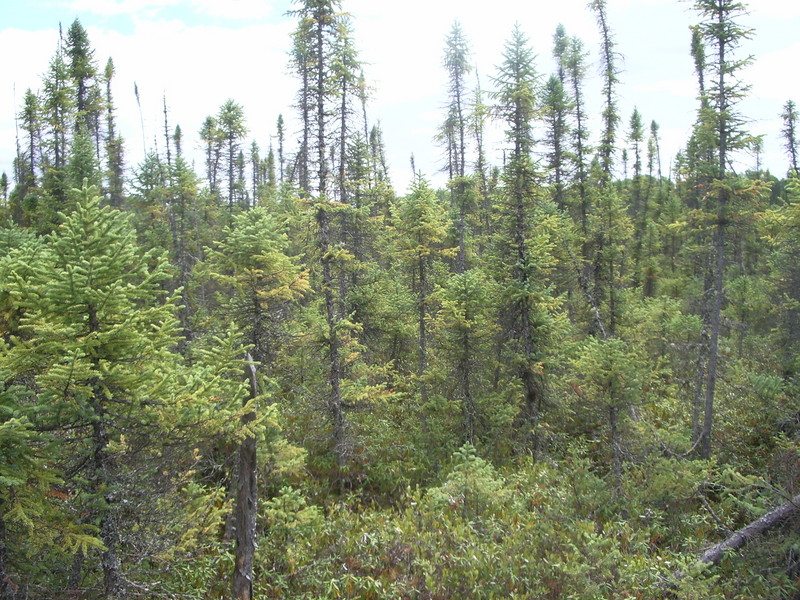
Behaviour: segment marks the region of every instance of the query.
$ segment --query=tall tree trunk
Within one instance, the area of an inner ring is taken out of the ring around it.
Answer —
[[[235,564],[232,589],[233,598],[237,600],[253,600],[253,569],[256,544],[256,523],[258,494],[257,485],[257,452],[256,437],[248,436],[241,444],[239,451],[239,461],[235,510]],[[249,399],[254,402],[258,392],[257,387],[256,370],[249,352],[246,357],[248,363],[245,368],[245,373],[250,383]],[[254,410],[243,415],[241,419],[242,425],[246,426],[257,418]]]
[[[466,199],[467,185],[462,175],[455,184],[453,191],[454,197],[458,210],[457,227],[458,243],[458,247],[455,272],[459,274],[465,272],[466,268],[466,233],[467,207],[467,197]]]
[[[725,237],[724,210],[725,200],[723,195],[720,200],[721,204],[717,226],[714,233],[714,244],[713,249],[715,258],[712,307],[711,305],[708,363],[706,381],[703,426],[701,434],[700,455],[701,459],[709,459],[711,455],[711,441],[714,413],[714,405],[719,353],[719,341],[721,326],[721,314],[723,299],[723,293],[725,258]]]
[[[116,467],[114,459],[108,451],[109,438],[105,421],[105,411],[99,403],[94,407],[96,420],[92,425],[93,455],[92,493],[97,496],[103,494],[103,499],[97,501],[105,505],[99,511],[101,515],[99,536],[105,547],[101,556],[101,565],[103,573],[104,589],[103,599],[110,600],[123,597],[125,589],[121,571],[121,561],[118,555],[120,544],[120,532],[117,517],[119,498],[113,488]],[[101,394],[99,388],[96,393]]]
[[[519,375],[524,386],[525,400],[525,422],[530,431],[525,433],[525,438],[531,442],[537,456],[539,449],[539,440],[536,431],[539,423],[541,398],[540,393],[539,376],[534,373],[530,364],[534,356],[533,347],[534,343],[531,322],[530,306],[526,297],[520,301],[520,310],[519,314],[521,330],[519,334],[523,345],[523,355],[524,363]],[[529,258],[526,247],[524,203],[521,190],[517,190],[515,217],[515,241],[518,265],[517,270],[517,277],[522,289],[526,289],[528,282],[528,264]]]
[[[329,217],[325,206],[320,206],[317,211],[317,219],[320,230],[320,247],[322,270],[322,284],[328,333],[328,381],[330,389],[328,401],[328,409],[333,430],[334,453],[336,457],[339,479],[343,476],[347,462],[347,448],[346,431],[347,425],[342,404],[341,390],[342,368],[340,353],[341,343],[339,339],[338,325],[340,320],[336,310],[335,301],[332,287],[334,283],[331,266],[330,247],[330,228]]]

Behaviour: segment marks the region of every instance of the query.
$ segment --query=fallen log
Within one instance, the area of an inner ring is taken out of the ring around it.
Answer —
[[[698,564],[704,564],[715,565],[721,560],[725,552],[729,550],[733,551],[741,549],[753,538],[763,534],[777,525],[796,514],[800,515],[800,493],[793,498],[744,527],[732,533],[728,538],[706,550],[698,560]]]
[[[765,533],[780,524],[785,520],[793,517],[800,516],[800,493],[794,497],[778,507],[767,513],[755,521],[729,535],[726,539],[706,550],[694,564],[698,567],[708,567],[718,564],[722,559],[726,551],[735,551],[741,549],[752,539]],[[672,574],[672,577],[660,586],[666,590],[665,597],[669,599],[674,598],[674,591],[681,580],[685,577],[686,573],[682,571],[677,571]],[[800,600],[799,596],[793,600]]]

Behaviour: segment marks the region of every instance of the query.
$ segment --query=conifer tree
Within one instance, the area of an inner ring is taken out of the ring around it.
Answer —
[[[548,309],[543,300],[543,292],[546,252],[541,255],[547,235],[545,228],[539,228],[535,235],[531,227],[536,208],[543,200],[539,185],[540,180],[531,155],[534,146],[533,125],[538,115],[537,96],[539,83],[533,60],[534,56],[526,37],[517,24],[506,44],[496,83],[499,90],[495,93],[499,113],[504,120],[506,140],[510,147],[503,177],[504,186],[497,209],[502,229],[497,250],[502,270],[498,274],[504,287],[502,313],[504,331],[514,342],[511,364],[523,387],[522,425],[523,439],[538,452],[541,441],[537,432],[544,404],[544,384],[541,366]]]
[[[219,282],[224,293],[219,294],[219,317],[236,323],[249,349],[247,371],[249,382],[249,400],[245,405],[242,426],[251,430],[258,424],[255,402],[260,394],[254,361],[268,378],[275,375],[275,364],[285,332],[290,305],[308,291],[307,273],[301,271],[290,257],[284,253],[289,242],[274,217],[263,207],[259,206],[235,216],[224,240],[208,251],[206,261],[199,268],[203,275]],[[253,562],[255,551],[255,521],[258,493],[255,479],[257,467],[257,435],[244,435],[239,448],[240,461],[232,479],[237,482],[236,518],[236,562],[233,588],[234,598],[252,599]]]
[[[183,141],[182,131],[180,125],[176,125],[174,132],[172,137],[175,145],[176,160],[182,158],[183,153],[182,150],[182,139]]]
[[[7,174],[4,171],[0,176],[0,194],[4,206],[7,204],[8,200],[9,183]]]
[[[557,27],[553,37],[553,57],[555,58],[557,66],[557,71],[556,75],[561,83],[562,87],[566,87],[567,83],[567,69],[566,64],[568,56],[570,43],[570,39],[567,35],[564,25],[560,23]]]
[[[559,208],[565,207],[566,165],[568,156],[566,142],[570,133],[567,122],[567,117],[571,108],[561,80],[555,75],[549,78],[545,86],[543,97],[544,113],[544,120],[547,127],[544,140],[548,148],[547,158],[549,170],[552,174],[553,192],[553,198]]]
[[[617,58],[614,39],[608,20],[606,0],[591,0],[589,7],[594,11],[601,36],[601,59],[603,78],[603,89],[604,103],[602,115],[603,127],[600,144],[598,148],[600,167],[605,181],[610,181],[613,165],[613,157],[615,152],[616,132],[617,126],[620,119],[617,109],[616,88],[618,81]]]
[[[466,145],[467,131],[466,108],[466,85],[465,78],[471,70],[469,46],[459,22],[455,21],[452,26],[445,43],[445,51],[443,63],[448,75],[448,114],[452,115],[453,139],[453,150],[448,168],[451,178],[458,177],[466,177]]]
[[[458,239],[458,251],[454,270],[461,274],[466,268],[467,253],[466,247],[468,211],[469,213],[468,183],[466,179],[466,152],[467,126],[466,91],[465,78],[472,68],[469,62],[470,53],[469,46],[461,27],[460,22],[454,22],[446,39],[443,63],[448,75],[448,95],[447,116],[440,136],[446,147],[447,162],[446,169],[450,178],[451,202],[455,215],[456,235]]]
[[[96,79],[98,70],[94,55],[87,33],[77,18],[71,25],[67,33],[65,53],[69,60],[68,73],[74,87],[75,97],[76,120],[74,126],[76,130],[83,126],[85,130],[94,136],[96,148],[100,148],[99,129],[100,114],[99,95]]]
[[[284,154],[285,134],[285,126],[282,114],[278,116],[276,129],[278,141],[278,147],[277,151],[279,183],[282,185],[284,181],[284,172],[285,158]]]
[[[338,122],[338,129],[336,133],[337,157],[336,195],[339,201],[345,204],[349,203],[347,168],[350,146],[355,126],[351,124],[355,113],[353,104],[358,98],[358,91],[361,66],[352,38],[352,28],[348,20],[341,19],[338,24],[337,36],[331,68],[332,83],[338,96],[337,118]]]
[[[731,219],[730,204],[734,199],[736,186],[728,177],[728,163],[732,153],[748,147],[752,139],[744,127],[745,120],[737,106],[747,91],[747,87],[739,79],[741,71],[751,59],[736,59],[734,55],[737,48],[752,35],[752,31],[740,25],[737,20],[745,11],[745,5],[735,0],[696,0],[695,9],[703,21],[696,26],[699,38],[710,51],[706,68],[712,79],[701,99],[700,115],[696,135],[700,148],[713,159],[707,163],[708,172],[713,181],[713,189],[706,198],[714,203],[706,210],[714,215],[710,254],[710,273],[706,284],[705,295],[708,300],[708,331],[707,362],[704,381],[703,421],[698,442],[699,457],[710,459],[714,416],[714,405],[720,353],[720,339],[722,331],[721,313],[724,300],[724,274],[726,265],[727,229]]]
[[[99,187],[101,183],[101,171],[91,134],[82,125],[75,133],[68,162],[66,166],[67,182],[74,188],[86,179],[91,187]]]
[[[225,143],[224,165],[227,172],[227,200],[229,212],[233,210],[234,205],[243,201],[239,183],[241,179],[240,172],[236,165],[241,151],[241,141],[247,132],[243,107],[229,98],[220,108],[216,120],[220,141]]]
[[[795,104],[792,100],[788,100],[785,104],[781,116],[783,123],[783,129],[780,131],[784,139],[784,145],[790,160],[790,175],[797,175],[800,171],[798,171],[798,143],[797,130],[798,112]]]
[[[123,200],[124,184],[123,139],[116,133],[116,122],[111,87],[112,80],[114,75],[114,64],[110,57],[104,71],[104,78],[106,85],[106,146],[107,168],[106,176],[108,184],[108,194],[111,205],[117,207],[121,206]]]
[[[485,138],[486,122],[489,117],[491,109],[484,101],[484,96],[478,79],[475,90],[473,102],[471,108],[469,123],[469,129],[475,143],[476,160],[474,164],[474,170],[477,178],[480,197],[479,206],[478,225],[479,253],[482,254],[481,249],[486,245],[485,240],[491,231],[490,215],[491,211],[491,206],[489,183],[489,168]]]
[[[400,236],[399,247],[402,260],[411,275],[412,283],[411,288],[415,293],[417,301],[417,322],[418,344],[416,373],[419,387],[420,399],[423,410],[428,401],[428,388],[425,378],[429,360],[429,329],[428,322],[431,314],[430,299],[433,288],[431,273],[434,261],[441,252],[441,245],[445,237],[444,212],[438,201],[434,192],[423,177],[419,176],[414,182],[410,194],[399,202],[396,211],[397,216],[396,227]]]
[[[13,292],[26,313],[22,325],[28,341],[12,346],[10,360],[16,373],[33,376],[41,409],[35,425],[45,430],[70,432],[61,442],[62,471],[69,476],[67,483],[79,496],[80,508],[97,524],[102,550],[85,555],[93,561],[97,553],[102,577],[102,598],[123,597],[128,586],[122,563],[126,545],[125,506],[137,502],[136,495],[146,491],[132,486],[130,459],[142,452],[153,439],[159,421],[157,389],[163,389],[164,368],[173,361],[169,348],[174,344],[174,304],[160,289],[159,282],[166,278],[165,263],[152,252],[141,253],[132,240],[132,232],[126,220],[110,208],[101,208],[95,189],[84,187],[76,199],[76,209],[50,238],[46,255],[28,281]]]
[[[259,188],[264,178],[263,175],[263,169],[262,160],[260,156],[260,149],[256,141],[253,139],[249,153],[250,177],[250,190],[253,200],[253,206],[257,205],[259,196]]]
[[[43,83],[43,106],[47,131],[50,142],[51,163],[56,172],[61,171],[66,163],[68,152],[68,135],[71,128],[69,121],[75,103],[70,85],[69,69],[61,43],[60,41],[56,51],[51,61]]]
[[[662,173],[661,151],[660,146],[660,135],[659,137],[660,128],[659,124],[654,120],[652,120],[650,126],[650,135],[649,139],[652,143],[654,151],[654,156],[657,169],[656,170],[656,176],[659,183],[659,188],[661,187]],[[652,169],[650,169],[652,175]]]
[[[173,165],[171,148],[172,144],[172,137],[170,133],[169,118],[168,107],[167,109],[166,93],[162,97],[162,107],[164,127],[164,141],[166,156],[166,163],[168,168],[171,169]]]
[[[206,178],[210,191],[217,196],[221,194],[219,183],[219,170],[221,166],[223,136],[218,119],[213,116],[208,116],[204,121],[199,133],[202,141],[205,147],[205,156]]]
[[[574,37],[570,39],[569,47],[565,59],[565,66],[569,83],[570,93],[574,109],[574,123],[572,139],[575,175],[578,197],[578,219],[582,233],[585,239],[588,233],[588,216],[590,212],[588,182],[589,173],[588,162],[588,156],[590,152],[588,145],[589,136],[587,127],[588,117],[586,112],[583,88],[586,71],[586,59],[587,55],[580,38]],[[583,255],[584,259],[588,258],[588,252],[584,246]]]
[[[636,266],[636,282],[641,284],[642,240],[647,223],[647,199],[643,198],[642,171],[642,145],[644,141],[644,129],[642,119],[637,107],[633,109],[629,123],[628,140],[632,146],[633,156],[633,170],[631,184],[631,201],[632,215],[635,225],[634,242],[635,246],[634,253],[634,259]]]
[[[376,181],[389,185],[389,167],[386,160],[386,155],[383,137],[383,132],[379,123],[374,125],[370,130],[369,139],[369,143],[370,153],[372,157],[376,172]]]
[[[638,108],[634,108],[629,124],[628,139],[632,146],[633,156],[632,207],[635,215],[639,215],[642,201],[641,193],[642,159],[642,145],[644,141],[644,133],[643,122],[640,114]]]
[[[278,191],[278,179],[276,174],[275,161],[275,154],[271,145],[264,163],[263,168],[265,172],[266,181],[263,183],[266,187],[266,195],[272,202],[276,199]]]
[[[321,270],[321,279],[318,285],[324,299],[324,308],[327,327],[327,355],[329,392],[327,406],[332,429],[332,444],[337,466],[339,483],[344,484],[344,475],[350,451],[350,443],[347,437],[348,422],[345,416],[341,389],[344,371],[341,353],[343,343],[341,325],[343,317],[340,310],[345,299],[335,295],[334,252],[337,240],[333,238],[332,217],[333,206],[329,194],[329,171],[328,152],[330,145],[329,116],[336,113],[331,106],[334,96],[332,64],[343,29],[336,12],[340,7],[339,0],[298,0],[299,7],[290,13],[298,18],[298,26],[294,34],[293,66],[301,81],[301,88],[298,95],[303,131],[298,166],[300,173],[299,185],[302,191],[309,196],[316,191],[315,219],[318,230],[317,246]]]
[[[27,186],[33,187],[37,185],[37,170],[42,167],[42,146],[41,109],[39,99],[29,88],[25,94],[23,101],[23,107],[20,117],[20,125],[26,134],[27,147],[23,155],[26,165],[25,170]]]
[[[432,361],[445,367],[443,375],[437,381],[436,393],[443,393],[460,408],[459,443],[500,445],[511,423],[505,418],[509,413],[506,395],[493,392],[492,385],[493,376],[492,345],[496,328],[496,316],[494,312],[496,301],[496,284],[481,270],[474,267],[462,273],[453,275],[437,292],[436,299],[440,307],[435,320],[436,341],[431,355]]]

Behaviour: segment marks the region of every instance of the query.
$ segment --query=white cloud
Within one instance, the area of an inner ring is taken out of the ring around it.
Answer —
[[[697,97],[697,83],[695,79],[691,78],[683,78],[679,79],[671,79],[655,80],[643,85],[639,85],[635,86],[633,91],[637,93],[666,93],[670,95],[685,98],[693,98]]]
[[[787,20],[800,18],[800,3],[792,1],[780,0],[752,0],[747,7],[752,17],[761,18]]]
[[[796,64],[800,55],[800,42],[796,42],[777,51],[758,55],[752,66],[748,68],[744,75],[744,80],[752,86],[751,95],[763,99],[778,100],[795,99],[800,102],[800,79],[792,75],[790,66]]]
[[[266,0],[111,0],[69,0],[67,6],[77,13],[88,13],[105,16],[130,15],[156,17],[164,8],[179,8],[189,13],[193,12],[203,17],[234,20],[260,20],[274,15],[274,3]]]
[[[264,0],[191,0],[190,4],[192,8],[202,15],[214,18],[220,18],[242,20],[261,20],[273,15],[274,13],[271,3]]]
[[[71,0],[68,4],[69,8],[77,13],[90,13],[99,15],[110,16],[130,14],[143,14],[145,11],[152,14],[153,12],[168,7],[177,6],[182,0]]]

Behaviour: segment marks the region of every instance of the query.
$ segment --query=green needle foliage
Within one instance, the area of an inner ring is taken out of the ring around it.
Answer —
[[[41,85],[22,98],[14,173],[0,177],[0,600],[265,598],[334,599],[795,599],[800,575],[800,478],[800,248],[794,102],[782,106],[782,131],[789,176],[781,181],[758,164],[750,172],[745,150],[762,151],[745,113],[746,5],[732,0],[693,0],[697,23],[686,40],[698,88],[697,118],[685,147],[671,163],[655,120],[646,131],[646,102],[627,86],[608,2],[586,0],[600,31],[585,44],[559,26],[553,39],[554,72],[544,74],[521,26],[514,28],[482,90],[466,30],[457,22],[446,36],[441,88],[448,90],[439,137],[415,143],[441,146],[449,175],[440,190],[410,161],[414,180],[404,196],[395,194],[389,177],[391,149],[370,104],[369,58],[358,53],[353,18],[339,0],[296,0],[287,16],[294,21],[289,69],[297,81],[293,119],[277,116],[275,141],[248,139],[246,106],[231,98],[202,123],[197,167],[164,101],[163,141],[128,173],[113,100],[114,62],[100,72],[86,30],[76,21],[62,37]],[[622,132],[618,108],[635,108]],[[589,123],[601,124],[593,148]]]

